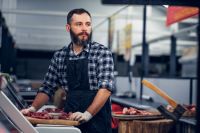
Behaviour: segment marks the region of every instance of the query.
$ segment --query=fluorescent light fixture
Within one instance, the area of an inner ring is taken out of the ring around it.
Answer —
[[[168,8],[168,5],[162,5],[166,8]]]

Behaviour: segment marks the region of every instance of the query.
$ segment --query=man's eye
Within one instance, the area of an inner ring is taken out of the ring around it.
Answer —
[[[87,22],[89,23],[86,23],[87,26],[91,26],[91,23]]]
[[[75,24],[78,26],[79,26],[83,25],[80,23]]]

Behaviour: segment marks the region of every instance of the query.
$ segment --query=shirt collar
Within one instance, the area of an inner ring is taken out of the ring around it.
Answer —
[[[90,43],[89,42],[83,50],[87,52],[89,52],[89,47]]]
[[[85,46],[87,47],[84,47],[83,51],[89,52],[89,48],[91,44],[89,43]],[[72,41],[69,45],[70,49],[71,52],[72,50]]]

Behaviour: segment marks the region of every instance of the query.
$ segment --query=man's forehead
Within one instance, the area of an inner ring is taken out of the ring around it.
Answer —
[[[83,13],[81,14],[73,14],[72,19],[72,21],[76,21],[74,22],[81,21],[86,21],[91,22],[91,18],[87,13]]]

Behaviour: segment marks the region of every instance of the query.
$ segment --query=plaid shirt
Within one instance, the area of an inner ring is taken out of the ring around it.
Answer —
[[[85,48],[83,50],[80,54],[76,55],[74,53],[72,49],[70,49],[69,56],[69,60],[76,60],[84,58],[86,58],[87,53],[89,52],[88,59],[88,72],[90,88],[92,90],[97,90],[100,88],[106,88],[111,91],[113,90],[114,84],[114,72],[113,74],[114,69],[114,65],[113,61],[112,54],[109,50],[109,49],[99,43],[93,42],[94,43],[91,43],[90,53],[89,50],[89,45]],[[55,89],[58,85],[66,90],[68,90],[68,82],[65,77],[66,77],[66,66],[64,62],[66,57],[67,51],[68,46],[65,46],[60,50],[56,52],[51,60],[51,63],[45,76],[44,82],[42,87],[38,89],[40,93],[41,92],[45,93],[51,97],[54,93],[56,89]]]

